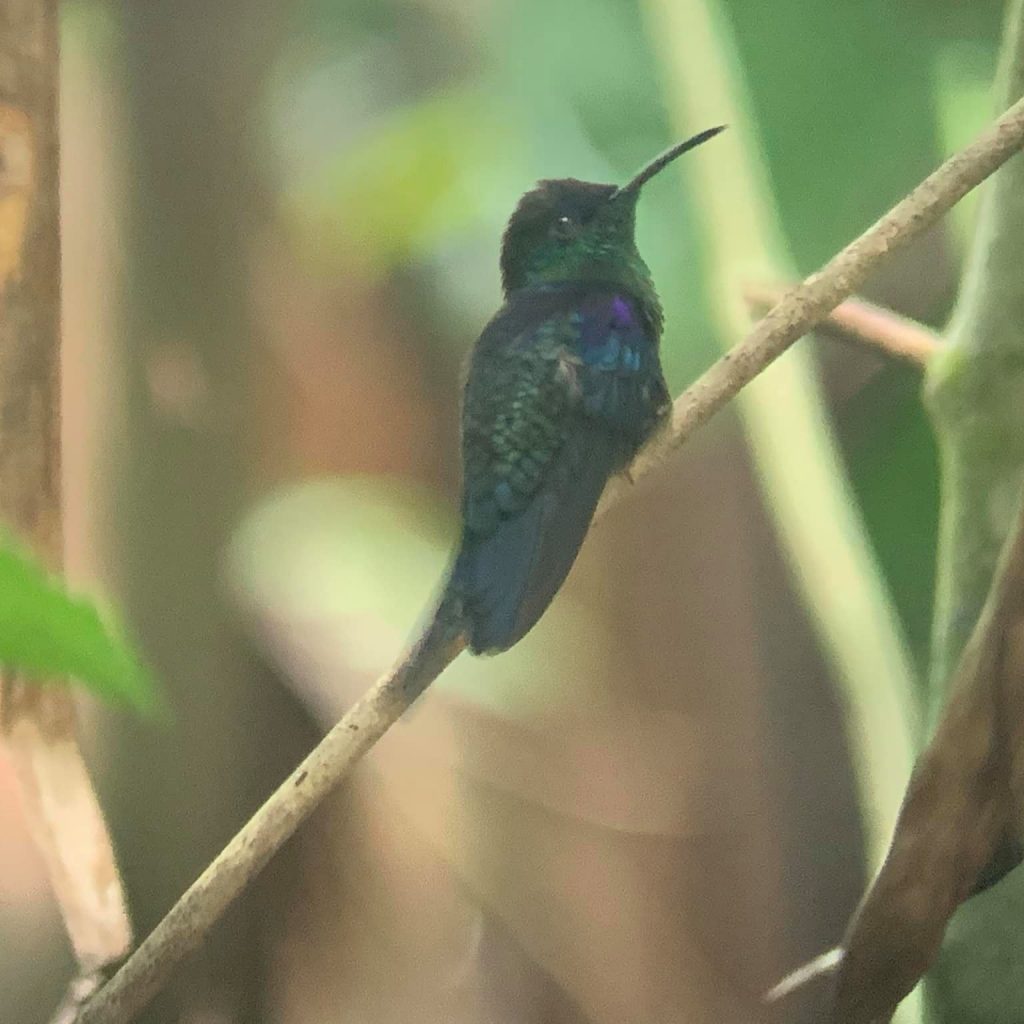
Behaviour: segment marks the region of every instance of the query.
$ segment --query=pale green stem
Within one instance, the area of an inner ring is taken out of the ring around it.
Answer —
[[[738,400],[766,499],[805,602],[841,686],[872,865],[882,862],[912,765],[918,729],[912,668],[897,616],[875,560],[838,454],[823,403],[811,349],[796,346],[743,392]],[[647,0],[652,37],[662,60],[670,109],[681,136],[701,126],[727,122],[731,129],[685,165],[694,206],[702,224],[708,271],[711,311],[721,345],[728,348],[749,331],[751,320],[742,294],[745,281],[792,279],[794,275],[752,122],[738,80],[729,26],[714,0]]]
[[[1016,156],[984,186],[975,233],[956,311],[948,330],[948,343],[930,364],[926,380],[928,398],[941,454],[942,490],[936,605],[929,689],[930,709],[933,719],[945,698],[947,684],[988,592],[1000,550],[1013,523],[1024,470],[1024,161]],[[927,990],[930,1018],[961,1024],[1024,1020],[1024,998],[1018,965],[1024,962],[1024,878],[1019,868],[999,885],[962,906],[952,920],[938,964],[928,978]],[[1024,93],[1024,0],[1009,4],[996,103],[1011,103]]]
[[[823,404],[811,350],[796,346],[741,394],[739,401],[767,500],[809,609],[843,686],[862,783],[862,801],[873,861],[884,855],[912,763],[917,730],[912,669],[897,617],[875,561],[838,455]],[[708,0],[648,0],[654,38],[661,49],[672,111],[682,134],[696,125],[729,122],[731,129],[687,165],[694,206],[703,222],[710,279],[711,310],[722,346],[728,348],[752,326],[741,288],[746,280],[794,278],[752,126],[732,72],[735,62],[728,51],[728,27]]]
[[[943,475],[942,516],[930,685],[933,707],[941,703],[949,677],[988,593],[998,555],[1014,521],[1024,464],[1024,162],[1016,157],[983,186],[978,222],[957,306],[947,333],[948,342],[929,368],[926,380],[929,404],[941,450]],[[1007,26],[997,102],[1011,104],[1024,93],[1024,5],[1014,0]]]

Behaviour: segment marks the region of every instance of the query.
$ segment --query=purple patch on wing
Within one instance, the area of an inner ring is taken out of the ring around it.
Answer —
[[[626,299],[619,295],[615,295],[612,301],[611,309],[612,315],[612,326],[620,328],[629,328],[633,326],[635,319],[633,310],[631,305]]]
[[[648,342],[640,325],[635,305],[631,300],[620,294],[593,296],[574,316],[579,333],[579,351],[586,365],[610,371],[639,372],[642,352]]]
[[[606,296],[595,297],[579,311],[580,342],[584,351],[590,351],[597,348],[603,348],[608,344],[611,333],[631,333],[637,329],[638,324],[634,307],[629,300],[620,295],[615,295],[610,298]]]

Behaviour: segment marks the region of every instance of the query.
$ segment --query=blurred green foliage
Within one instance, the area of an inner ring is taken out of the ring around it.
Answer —
[[[402,262],[427,258],[450,238],[471,231],[488,212],[488,183],[494,182],[494,160],[506,168],[515,161],[504,134],[496,128],[486,104],[477,93],[460,90],[433,95],[412,107],[404,107],[381,118],[381,125],[352,153],[335,153],[320,167],[301,177],[288,197],[288,208],[303,234],[303,252],[324,262],[328,267],[342,259],[350,272],[380,273]],[[467,150],[463,142],[472,137],[475,146]]]
[[[11,538],[0,533],[0,664],[29,677],[49,680],[73,677],[101,697],[131,705],[138,710],[152,710],[156,696],[151,676],[108,616],[102,617],[93,601],[69,593],[60,579],[48,575],[31,557],[16,548]]]
[[[272,46],[273,65],[246,125],[253,168],[270,183],[296,259],[323,280],[364,283],[413,323],[409,343],[446,356],[466,350],[499,302],[497,259],[501,230],[518,197],[536,178],[562,176],[619,181],[672,140],[659,71],[638,4],[630,0],[306,0],[282,10]],[[800,272],[811,270],[864,227],[985,122],[1002,4],[999,0],[775,0],[723,0],[739,48],[736,72],[745,82],[790,251]],[[360,681],[387,665],[414,631],[443,573],[454,528],[454,505],[391,477],[350,477],[281,488],[251,507],[229,549],[229,578],[258,611],[306,620],[314,653],[331,650]],[[918,401],[919,376],[903,367],[881,366],[831,407],[858,499],[912,644],[923,665],[932,602],[938,473],[931,433]],[[44,674],[75,674],[100,691],[142,704],[151,690],[145,670],[89,602],[73,597],[16,553],[0,548],[0,658]],[[601,675],[616,671],[606,624],[570,592],[520,647],[499,660],[459,659],[438,686],[501,714],[543,712],[556,705],[602,700]],[[677,392],[720,353],[708,312],[692,200],[667,179],[647,189],[639,213],[639,240],[663,295],[667,317],[664,357],[671,386]],[[936,325],[948,314],[972,207],[966,203],[954,214],[955,229],[876,282],[884,298]],[[197,263],[204,269],[170,288],[160,259],[154,276],[169,297],[155,300],[137,280],[132,301],[155,308],[133,345],[183,321],[205,358],[230,336],[201,303],[209,266],[245,267],[234,235],[223,253]],[[210,567],[191,541],[211,531],[208,501],[189,487],[182,505],[201,509],[197,529],[174,532],[179,507],[155,487],[171,555],[186,576]],[[77,0],[63,10],[69,31],[90,31],[97,53],[120,47],[123,14],[89,0]],[[211,673],[195,672],[194,638],[173,615],[151,612],[207,700],[221,701]],[[141,589],[163,587],[172,608],[183,593],[149,571],[150,524],[140,534]],[[200,146],[210,145],[165,68],[159,82]],[[142,231],[168,266],[187,265],[180,238]],[[252,40],[242,34],[218,52],[244,66]],[[224,376],[233,379],[248,338],[230,346]],[[149,115],[131,130],[154,139],[167,125]],[[189,452],[202,447],[204,435],[183,430],[173,436]],[[174,175],[173,151],[140,188]],[[169,228],[196,213],[167,203]],[[139,461],[147,474],[154,453],[143,445]],[[195,176],[201,193],[221,175]],[[130,153],[134,139],[112,139]]]
[[[323,40],[348,25],[344,59],[313,43],[294,46],[273,107],[308,117],[306,128],[291,123],[277,138],[284,201],[301,250],[315,252],[325,273],[368,274],[382,282],[419,275],[427,285],[431,323],[423,336],[464,350],[498,302],[497,255],[501,229],[519,194],[537,178],[568,176],[615,182],[671,141],[657,66],[637,5],[623,0],[502,3],[482,6],[444,3],[358,5],[324,1],[304,8],[306,40]],[[844,4],[828,0],[722,0],[738,47],[737,74],[746,86],[788,246],[799,273],[809,273],[869,224],[987,122],[1002,4],[875,0]],[[864,375],[831,409],[854,490],[924,681],[933,601],[938,502],[938,468],[932,432],[919,399],[920,374],[887,364],[866,372],[840,354],[834,364]],[[639,212],[639,240],[663,295],[667,317],[664,359],[671,386],[678,391],[718,354],[700,273],[703,255],[688,198],[665,184],[648,189]],[[384,494],[349,488],[343,513],[326,494],[305,494],[331,524],[338,566],[391,566],[398,574],[374,612],[399,628],[424,606],[421,600],[443,567],[444,544],[432,544],[432,557],[409,561],[425,570],[420,581],[400,572],[403,542],[388,515],[373,514]],[[933,325],[942,326],[955,297],[963,249],[974,217],[973,196],[946,224],[870,283],[871,294]],[[342,595],[348,617],[381,587],[355,585],[356,576],[329,581],[322,593]],[[355,103],[337,104],[320,90],[326,80],[359,83]],[[254,566],[296,530],[250,546]],[[349,117],[333,148],[325,142],[341,106]],[[486,699],[512,707],[524,697],[513,688]],[[351,517],[361,501],[376,526]],[[380,664],[394,651],[393,634],[376,655]],[[511,657],[525,666],[533,651],[525,646]],[[302,154],[292,148],[297,137],[309,143]],[[317,94],[325,103],[297,103]]]

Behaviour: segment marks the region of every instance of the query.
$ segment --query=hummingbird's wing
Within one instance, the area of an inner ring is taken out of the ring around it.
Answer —
[[[464,531],[452,578],[462,602],[470,646],[476,652],[505,650],[516,642],[538,621],[572,567],[608,477],[624,467],[667,408],[667,395],[651,330],[641,321],[633,303],[612,291],[531,297],[525,308],[516,308],[515,300],[487,327],[474,352],[467,381],[463,413]]]

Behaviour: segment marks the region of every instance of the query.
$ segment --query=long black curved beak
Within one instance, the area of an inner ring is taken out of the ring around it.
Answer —
[[[642,186],[661,171],[678,157],[704,143],[725,130],[726,125],[720,125],[705,130],[671,147],[655,158],[646,165],[626,184],[621,187],[609,198],[613,199],[626,194],[634,194],[639,191]]]

